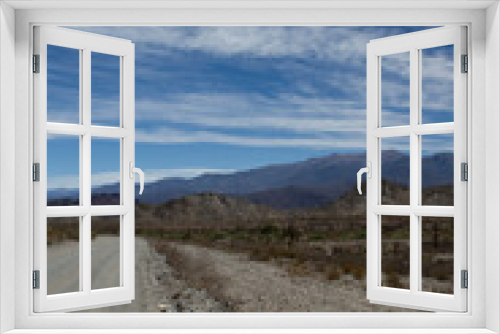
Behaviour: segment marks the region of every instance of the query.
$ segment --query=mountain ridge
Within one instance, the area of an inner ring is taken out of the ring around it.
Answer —
[[[168,178],[147,184],[143,196],[135,196],[139,202],[157,204],[192,194],[210,192],[245,198],[257,204],[261,204],[281,209],[318,207],[333,201],[350,189],[356,184],[356,172],[366,165],[366,158],[364,153],[336,153],[292,163],[270,165],[247,170],[239,171],[229,174],[204,174],[191,179],[173,178]],[[422,158],[422,177],[424,181],[423,188],[451,184],[454,176],[446,172],[453,169],[453,153],[439,153]],[[382,162],[383,179],[400,184],[407,187],[409,178],[409,156],[398,151],[392,150],[382,152]],[[93,191],[93,195],[99,196],[110,195],[119,193],[119,184],[112,184],[103,186]]]

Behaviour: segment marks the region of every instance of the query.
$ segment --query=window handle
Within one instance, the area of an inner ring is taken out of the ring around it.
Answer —
[[[139,195],[142,195],[144,188],[144,181],[145,175],[144,177],[144,172],[139,168],[134,167],[134,162],[131,161],[129,164],[129,175],[131,179],[134,179],[135,175],[135,173],[139,174],[140,182],[140,188]]]
[[[362,194],[361,185],[361,177],[363,173],[367,173],[367,178],[371,178],[371,162],[367,162],[368,166],[364,168],[361,168],[357,173],[357,188],[360,195]]]

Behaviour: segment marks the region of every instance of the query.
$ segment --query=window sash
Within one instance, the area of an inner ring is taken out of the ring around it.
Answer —
[[[128,171],[130,161],[134,161],[135,130],[134,109],[134,46],[130,41],[81,32],[74,30],[41,26],[35,27],[34,46],[34,54],[40,54],[40,73],[34,74],[34,161],[41,163],[40,180],[34,184],[34,257],[33,270],[40,270],[40,289],[33,289],[35,312],[73,311],[129,302],[134,298],[135,263],[134,248],[134,180],[130,179]],[[47,123],[47,45],[54,45],[79,50],[80,54],[80,120],[78,124]],[[47,217],[80,217],[79,250],[79,284],[80,288],[78,292],[53,295],[47,295]],[[47,134],[61,134],[78,136],[80,143],[79,169],[80,173],[80,205],[64,207],[47,207]],[[91,216],[120,215],[120,286],[115,288],[91,290]],[[95,126],[91,124],[91,52],[105,53],[120,57],[120,127]],[[120,139],[120,166],[121,204],[117,206],[91,206],[91,139],[94,136]]]
[[[460,164],[467,161],[467,125],[466,121],[467,95],[467,76],[461,73],[460,64],[461,54],[466,54],[466,27],[452,27],[438,28],[371,41],[367,48],[367,160],[372,166],[372,178],[367,180],[367,296],[371,302],[417,309],[466,312],[467,308],[467,289],[461,289],[460,280],[460,271],[467,268],[467,183],[460,180]],[[446,45],[454,45],[454,123],[419,124],[421,87],[420,76],[420,50]],[[419,291],[421,284],[421,264],[422,252],[420,222],[423,216],[454,217],[454,295],[449,295]],[[418,203],[421,193],[421,135],[454,133],[454,207],[423,206]],[[409,126],[381,127],[381,56],[403,52],[410,52],[410,122]],[[381,218],[383,214],[410,216],[410,290],[381,287],[382,254]],[[381,138],[404,136],[410,137],[410,205],[381,205]]]

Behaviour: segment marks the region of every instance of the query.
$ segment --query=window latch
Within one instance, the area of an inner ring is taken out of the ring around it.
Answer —
[[[367,178],[371,178],[371,162],[367,162],[368,167],[362,168],[360,169],[357,174],[357,188],[360,195],[362,194],[361,185],[361,177],[363,173],[365,173],[367,174]]]
[[[139,174],[140,180],[140,188],[139,195],[142,195],[144,188],[144,180],[145,176],[143,171],[139,168],[134,167],[134,163],[132,160],[129,164],[129,177],[132,179],[134,179],[135,175],[134,176],[135,173]]]

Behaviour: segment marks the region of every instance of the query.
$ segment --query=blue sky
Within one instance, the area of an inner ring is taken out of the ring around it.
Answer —
[[[136,165],[146,171],[147,181],[173,176],[191,177],[204,172],[229,172],[271,164],[291,162],[338,152],[364,152],[366,145],[366,45],[370,40],[425,29],[427,27],[72,27],[75,29],[132,40],[136,47]],[[48,120],[58,122],[78,122],[78,52],[52,46],[49,50],[48,107]],[[452,121],[453,90],[451,72],[451,47],[426,51],[424,55],[423,123]],[[92,114],[93,124],[114,126],[118,124],[118,58],[110,55],[92,54]],[[404,125],[408,118],[408,62],[403,54],[382,61],[383,99],[383,125]],[[72,140],[59,136],[48,141],[49,188],[71,188],[78,184],[78,155]],[[92,148],[93,155],[92,168],[94,186],[117,181],[118,149],[116,144],[106,140],[96,140]],[[445,150],[450,144],[448,139],[434,142],[436,150]]]

